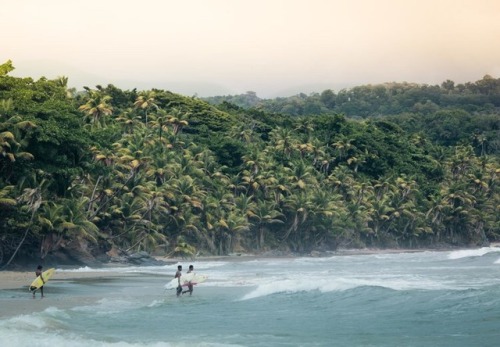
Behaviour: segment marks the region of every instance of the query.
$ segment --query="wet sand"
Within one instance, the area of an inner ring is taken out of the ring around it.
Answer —
[[[91,305],[102,298],[102,292],[89,290],[77,291],[71,288],[80,283],[88,285],[94,283],[101,283],[115,280],[125,282],[129,275],[121,273],[83,272],[56,272],[48,283],[44,286],[44,298],[41,297],[41,293],[37,291],[34,299],[32,294],[29,290],[29,284],[36,278],[33,271],[26,272],[20,271],[2,271],[0,274],[0,318],[10,317],[42,311],[50,307],[55,307],[59,309],[65,309],[85,305]]]
[[[20,289],[28,291],[29,284],[36,278],[34,272],[35,271],[0,271],[0,290],[9,290]],[[107,278],[111,276],[123,277],[125,274],[108,272],[104,273],[96,271],[97,272],[56,272],[50,281],[71,281],[85,279],[95,279],[97,280],[105,276]]]

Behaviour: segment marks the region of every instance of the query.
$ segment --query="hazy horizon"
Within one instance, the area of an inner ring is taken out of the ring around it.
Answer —
[[[371,0],[255,0],[251,2],[236,0],[189,0],[182,2],[167,0],[145,0],[141,2],[118,0],[74,2],[55,0],[42,3],[32,0],[1,4],[5,16],[0,24],[2,43],[0,63],[11,59],[16,69],[10,75],[33,78],[67,76],[71,87],[77,87],[113,84],[122,89],[144,89],[159,88],[186,95],[208,96],[238,94],[253,91],[264,98],[342,89],[359,85],[398,82],[437,84],[449,79],[457,83],[474,82],[488,74],[496,78],[500,75],[500,48],[496,42],[500,36],[500,2],[493,0],[425,0],[419,1]]]

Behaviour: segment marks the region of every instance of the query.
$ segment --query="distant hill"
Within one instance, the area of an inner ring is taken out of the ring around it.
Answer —
[[[389,83],[374,85],[364,85],[342,90],[335,92],[329,89],[319,93],[306,94],[302,93],[288,97],[281,97],[273,99],[261,99],[252,91],[239,95],[217,96],[202,99],[215,105],[227,102],[243,108],[256,108],[268,112],[285,114],[295,116],[341,113],[349,117],[359,117],[364,118],[376,116],[399,114],[409,112],[428,114],[444,108],[458,108],[471,112],[493,112],[497,113],[500,106],[500,80],[487,75],[473,83],[456,84],[449,80],[443,82],[439,85],[431,85],[411,83]]]

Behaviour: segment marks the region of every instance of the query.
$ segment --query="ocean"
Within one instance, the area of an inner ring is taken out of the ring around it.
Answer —
[[[193,295],[176,297],[175,290],[164,290],[164,285],[171,280],[178,264],[150,267],[122,267],[98,269],[58,269],[53,279],[45,286],[45,303],[48,307],[40,311],[24,314],[1,315],[0,324],[0,346],[211,346],[468,346],[500,346],[500,248],[488,247],[473,250],[403,253],[386,253],[309,258],[249,259],[181,262],[185,270],[192,263],[196,272],[209,276],[207,281],[194,287]],[[34,302],[26,287],[13,290],[0,290],[0,304],[9,302],[28,306]],[[58,280],[57,276],[66,272],[97,272],[99,277],[72,280]]]

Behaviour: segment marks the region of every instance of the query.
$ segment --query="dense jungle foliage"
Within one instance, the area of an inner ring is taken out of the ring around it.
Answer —
[[[357,87],[337,94],[327,91],[313,97],[323,101],[319,110],[307,116],[298,116],[270,106],[244,108],[224,100],[220,105],[212,105],[203,100],[162,90],[122,90],[112,85],[79,91],[67,88],[67,78],[33,80],[8,76],[14,67],[10,61],[0,66],[0,266],[25,259],[50,259],[57,262],[82,263],[106,259],[106,255],[143,250],[165,255],[227,254],[242,252],[335,250],[339,247],[428,247],[448,245],[472,246],[498,240],[500,235],[499,144],[499,81],[488,77],[464,89],[448,81],[439,87],[403,85]],[[356,101],[364,111],[347,112],[342,97]],[[424,98],[431,104],[418,110],[412,102]],[[411,102],[405,103],[395,97],[406,93]],[[268,100],[269,105],[285,104],[283,99]],[[446,99],[440,94],[446,88],[450,91]],[[467,101],[461,101],[462,92],[467,94]],[[364,119],[349,119],[354,114]]]

